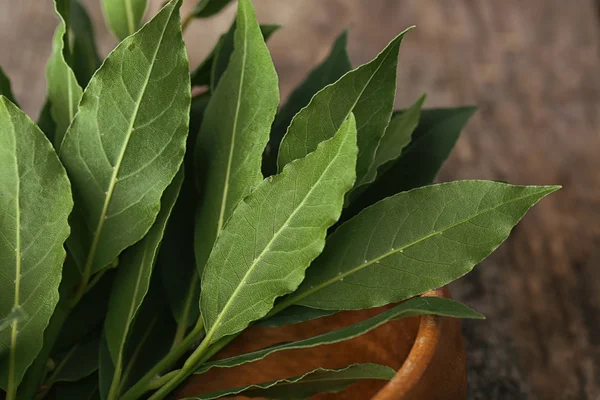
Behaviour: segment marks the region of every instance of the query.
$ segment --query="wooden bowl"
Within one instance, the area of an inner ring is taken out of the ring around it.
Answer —
[[[307,349],[291,350],[273,354],[260,361],[231,368],[215,368],[204,374],[191,377],[175,394],[174,398],[182,398],[222,389],[275,380],[300,375],[319,367],[330,368],[341,368],[353,363],[373,362],[394,367],[398,372],[391,381],[361,381],[338,393],[316,395],[314,399],[366,400],[405,400],[464,399],[466,395],[466,363],[460,320],[434,316],[425,316],[394,320],[361,336],[344,342]],[[295,325],[279,328],[251,327],[214,358],[223,358],[255,350],[278,343],[299,340],[352,324],[381,312],[391,306],[374,309],[345,312]],[[449,289],[443,288],[425,294],[429,296],[450,297]]]

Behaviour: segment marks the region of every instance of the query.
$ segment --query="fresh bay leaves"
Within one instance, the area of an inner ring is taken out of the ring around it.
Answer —
[[[1,95],[5,96],[8,100],[15,104],[17,104],[11,88],[11,84],[9,79],[6,75],[1,67],[0,68],[0,95]]]
[[[133,321],[150,287],[150,281],[159,247],[170,214],[179,194],[183,179],[183,167],[164,192],[161,201],[161,209],[153,226],[143,239],[125,251],[120,258],[121,267],[117,272],[110,297],[108,310],[105,321],[105,330],[106,340],[115,368],[111,389],[116,397],[120,383],[124,360],[125,344]]]
[[[140,240],[150,228],[159,212],[161,195],[179,169],[183,159],[188,128],[190,99],[189,68],[181,31],[178,12],[181,1],[172,0],[152,20],[136,33],[123,41],[108,57],[87,86],[76,116],[66,135],[60,150],[60,156],[69,174],[77,205],[77,214],[71,218],[71,226],[74,232],[68,243],[71,252],[82,272],[84,282],[92,274],[112,263],[121,251]]]
[[[279,93],[277,77],[269,52],[265,44],[251,4],[249,0],[243,0],[238,3],[237,28],[235,32],[234,49],[228,67],[211,98],[204,115],[195,151],[196,170],[200,191],[203,196],[196,219],[195,240],[196,263],[199,271],[203,270],[217,236],[237,204],[253,190],[262,180],[261,168],[262,154],[268,140],[269,133],[279,100]]]
[[[376,203],[342,225],[328,238],[325,250],[309,269],[306,278],[295,293],[282,300],[282,304],[297,304],[315,308],[332,309],[362,309],[397,302],[447,284],[465,274],[497,248],[508,236],[511,230],[530,208],[542,198],[557,190],[558,186],[516,186],[490,181],[460,181],[429,186],[401,193]]]
[[[318,143],[331,137],[351,112],[355,114],[358,130],[358,142],[359,152],[357,164],[357,181],[361,182],[373,160],[380,139],[383,135],[391,117],[394,106],[396,73],[400,45],[404,32],[395,38],[374,60],[346,74],[336,82],[327,86],[316,94],[307,106],[294,117],[281,143],[278,156],[279,171],[286,164],[307,154],[315,149]],[[316,126],[315,121],[327,121],[330,123],[320,123]]]
[[[78,82],[81,87],[85,87],[91,78],[93,74],[101,64],[101,60],[98,54],[94,33],[93,24],[86,9],[80,0],[71,0],[69,19],[69,27],[72,33],[71,50],[72,56],[71,65]]]
[[[148,0],[102,0],[104,14],[107,24],[110,29],[118,39],[123,40],[127,37],[135,33],[141,26],[143,17],[147,8]]]
[[[234,36],[236,29],[236,21],[234,20],[229,30],[226,34],[222,35],[217,44],[214,55],[214,58],[211,65],[210,76],[210,86],[211,92],[215,90],[218,83],[227,68],[229,61],[234,50]],[[265,42],[269,39],[272,34],[282,26],[279,25],[260,25],[260,29]]]
[[[427,185],[432,183],[456,143],[463,128],[476,111],[475,107],[460,107],[452,109],[438,109],[422,110],[419,123],[412,136],[410,144],[404,148],[400,157],[395,161],[389,161],[380,172],[376,181],[372,183],[358,199],[353,207],[359,210],[375,203],[380,200],[400,192]]]
[[[197,18],[203,18],[210,17],[218,13],[229,4],[232,0],[199,0],[198,4],[194,7],[193,15]]]
[[[52,43],[52,52],[46,68],[46,75],[48,90],[47,96],[50,104],[50,110],[52,117],[56,124],[56,128],[53,137],[55,148],[59,149],[65,133],[76,113],[78,104],[82,95],[82,89],[79,85],[76,77],[68,61],[71,55],[68,39],[68,28],[69,12],[71,0],[54,0],[55,11],[59,19],[59,24],[55,32]]]
[[[273,125],[264,163],[264,168],[266,175],[274,175],[277,171],[277,156],[280,144],[294,116],[303,108],[308,105],[311,99],[315,94],[326,86],[336,81],[346,73],[351,70],[351,65],[347,51],[347,31],[344,31],[335,41],[328,56],[323,62],[313,69],[303,82],[292,92],[286,102],[281,108],[277,114]]]
[[[63,244],[69,234],[68,217],[73,206],[69,181],[66,173],[50,143],[36,125],[20,110],[4,96],[0,96],[0,186],[0,266],[0,320],[20,309],[26,316],[26,320],[13,319],[10,329],[0,331],[0,387],[8,393],[9,398],[15,394],[26,370],[41,350],[44,332],[59,298],[58,290],[65,253]]]
[[[438,297],[418,297],[406,301],[392,308],[372,317],[354,324],[316,336],[294,342],[279,344],[245,354],[206,363],[194,373],[201,374],[212,368],[228,368],[260,360],[276,352],[289,350],[310,348],[323,345],[337,343],[360,336],[392,320],[414,316],[427,315],[436,315],[457,318],[466,318],[483,319],[482,315],[462,304],[452,300]]]
[[[257,397],[273,399],[298,400],[306,399],[318,393],[338,393],[350,385],[360,380],[366,379],[389,380],[395,375],[395,370],[390,367],[369,363],[363,364],[353,364],[347,367],[339,369],[326,369],[320,368],[300,376],[266,383],[253,385],[200,395],[186,400],[201,400],[216,399],[237,394],[247,397],[253,398]]]
[[[312,261],[323,249],[327,229],[340,217],[344,195],[354,185],[357,149],[355,121],[351,113],[335,136],[319,145],[314,152],[286,166],[281,174],[266,179],[236,208],[224,230],[220,233],[203,275],[200,306],[207,333],[205,340],[211,344],[225,336],[241,332],[251,322],[264,316],[271,308],[275,299],[296,289],[304,277],[304,271]]]

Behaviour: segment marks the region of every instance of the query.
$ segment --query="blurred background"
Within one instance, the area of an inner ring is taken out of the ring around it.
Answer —
[[[438,180],[477,179],[501,180],[521,184],[562,184],[564,189],[541,202],[516,229],[508,241],[471,274],[451,286],[454,296],[485,314],[488,320],[462,323],[468,352],[470,399],[599,399],[600,395],[600,19],[600,2],[591,0],[453,0],[254,0],[260,22],[284,25],[268,42],[280,77],[282,96],[286,96],[327,53],[334,38],[345,28],[350,28],[349,51],[354,67],[370,60],[398,33],[410,25],[416,25],[403,42],[399,64],[397,107],[408,106],[424,92],[428,92],[427,107],[475,104],[481,109],[467,127]],[[36,116],[45,96],[44,68],[51,50],[51,38],[57,23],[50,0],[0,0],[0,63],[10,77],[16,97],[29,115]],[[219,17],[192,22],[185,35],[193,68],[210,52],[220,34],[228,30],[235,11],[230,5]],[[97,42],[103,56],[117,44],[104,25],[98,0],[84,0],[95,21]],[[184,0],[183,13],[189,12],[196,0]],[[150,14],[156,12],[162,0],[151,0]]]

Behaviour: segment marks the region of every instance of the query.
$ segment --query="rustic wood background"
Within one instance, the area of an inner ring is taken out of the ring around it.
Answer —
[[[440,180],[481,178],[503,180],[514,183],[563,184],[563,190],[545,200],[525,218],[505,245],[467,277],[452,286],[455,296],[487,315],[486,322],[464,322],[464,331],[468,350],[470,399],[600,399],[600,60],[600,13],[594,0],[302,0],[255,0],[260,22],[278,22],[286,26],[269,42],[280,77],[283,96],[325,55],[334,37],[345,27],[350,27],[349,51],[354,65],[369,61],[394,35],[409,25],[418,25],[404,40],[400,61],[397,106],[407,106],[423,92],[429,93],[427,106],[479,105],[481,109],[460,140],[456,150],[441,175]],[[12,79],[14,92],[27,112],[36,115],[45,94],[44,71],[55,23],[50,0],[0,1],[0,63]],[[226,30],[234,13],[230,7],[225,14],[213,19],[195,22],[186,34],[193,66],[207,54],[221,32]],[[105,54],[116,44],[104,27],[97,0],[84,0],[93,12],[100,49]],[[186,0],[184,10],[190,10],[195,0]],[[157,9],[161,0],[155,0],[151,12]]]

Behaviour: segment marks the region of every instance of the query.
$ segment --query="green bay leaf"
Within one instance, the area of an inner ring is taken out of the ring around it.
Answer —
[[[153,226],[142,240],[124,251],[120,259],[120,267],[117,272],[110,297],[108,310],[104,325],[107,344],[115,367],[114,375],[112,380],[111,393],[116,398],[119,387],[124,366],[125,343],[134,320],[148,291],[158,251],[168,219],[179,194],[183,178],[183,167],[164,192],[161,201],[161,209]]]
[[[148,0],[102,0],[104,15],[108,26],[118,39],[123,40],[127,37],[135,33],[140,27],[148,5]]]
[[[357,152],[355,120],[351,114],[333,138],[319,145],[314,152],[288,165],[281,174],[266,179],[246,198],[239,204],[216,242],[203,276],[200,302],[202,315],[207,333],[205,340],[212,343],[225,336],[241,332],[251,322],[264,316],[271,308],[275,299],[296,289],[304,277],[304,271],[312,261],[323,249],[327,229],[339,218],[345,193],[352,187],[355,177],[354,170]]]
[[[114,262],[121,251],[140,240],[151,227],[159,211],[161,194],[171,182],[183,160],[188,129],[190,100],[189,67],[182,36],[178,12],[181,1],[172,0],[140,30],[120,43],[108,57],[92,79],[84,92],[78,112],[66,135],[60,150],[60,156],[72,181],[77,213],[70,220],[74,233],[68,242],[69,248],[86,281],[92,274]]]
[[[376,203],[342,225],[328,238],[325,250],[309,269],[306,278],[295,293],[282,300],[280,307],[290,304],[297,304],[315,308],[332,309],[362,309],[397,302],[447,284],[465,274],[497,248],[508,236],[513,227],[524,216],[528,209],[545,196],[557,190],[557,186],[516,186],[490,181],[460,181],[429,186],[401,193]]]
[[[262,154],[268,140],[269,133],[279,100],[277,75],[249,0],[239,1],[234,44],[234,50],[226,70],[211,98],[205,112],[197,141],[195,157],[197,177],[202,198],[196,220],[195,237],[195,250],[197,267],[201,272],[205,265],[216,238],[237,204],[253,190],[262,180],[261,168]]]
[[[338,393],[350,385],[360,380],[368,379],[389,380],[395,375],[395,370],[390,367],[369,363],[355,364],[339,369],[327,369],[319,368],[303,375],[271,382],[253,385],[204,394],[186,399],[189,400],[203,400],[216,399],[237,394],[247,397],[253,398],[257,397],[273,399],[292,400],[299,400],[306,399],[318,393]]]
[[[385,131],[393,111],[398,53],[405,32],[393,39],[390,43],[374,60],[344,75],[337,81],[318,92],[311,100],[309,104],[294,117],[280,145],[278,157],[279,170],[288,163],[304,156],[315,149],[318,143],[333,136],[339,127],[352,111],[357,120],[359,153],[357,164],[357,181],[361,182],[373,160],[379,142]]]
[[[85,87],[91,78],[93,74],[101,64],[101,60],[96,45],[92,20],[91,20],[85,7],[80,0],[71,0],[69,19],[69,28],[72,34],[71,47],[72,58],[71,61],[72,68],[81,87]]]
[[[203,18],[210,17],[218,13],[229,4],[233,0],[199,0],[198,4],[195,7],[193,13],[194,17],[199,18]]]
[[[392,320],[414,316],[427,315],[436,315],[457,318],[468,318],[483,319],[482,315],[462,304],[452,300],[438,297],[418,297],[406,301],[392,308],[370,318],[348,326],[305,339],[293,342],[279,344],[244,354],[206,363],[194,373],[201,374],[212,368],[230,368],[243,364],[260,360],[276,352],[289,350],[310,348],[323,345],[337,343],[360,336]],[[266,325],[275,327],[280,325]],[[277,313],[274,317],[281,314]]]
[[[347,31],[344,31],[336,40],[333,45],[328,56],[323,62],[313,69],[302,83],[294,89],[285,103],[278,112],[273,125],[264,163],[264,169],[267,175],[272,175],[276,173],[277,169],[277,156],[280,144],[294,116],[303,108],[308,105],[312,97],[318,92],[326,86],[336,81],[346,73],[351,70],[351,65],[347,51]]]
[[[62,267],[65,257],[64,243],[69,233],[68,218],[73,205],[69,181],[66,173],[50,143],[38,127],[20,110],[4,96],[0,96],[0,206],[0,320],[21,310],[26,319],[14,319],[9,329],[0,331],[0,387],[8,392],[9,398],[13,396],[26,371],[42,348],[43,334],[58,301]]]
[[[66,131],[74,117],[77,107],[82,95],[82,89],[78,84],[76,76],[68,62],[71,54],[68,42],[68,30],[69,12],[71,0],[54,0],[55,11],[59,19],[59,24],[55,32],[52,43],[52,52],[46,68],[46,75],[48,90],[47,96],[50,106],[51,115],[56,125],[53,137],[53,141],[55,148],[59,149]]]

